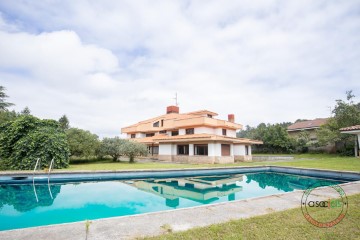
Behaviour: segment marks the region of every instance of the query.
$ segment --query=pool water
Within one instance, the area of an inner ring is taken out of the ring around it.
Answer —
[[[151,179],[124,181],[80,182],[73,183],[69,182],[58,184],[42,184],[0,185],[0,230],[6,230],[71,222],[130,215],[203,205],[256,197],[305,189],[320,180],[330,185],[343,183],[343,182],[276,173],[251,173],[243,174],[161,179]]]

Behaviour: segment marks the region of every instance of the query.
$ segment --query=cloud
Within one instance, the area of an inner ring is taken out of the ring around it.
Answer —
[[[63,1],[55,3],[46,1],[25,4],[21,1],[0,3],[0,54],[4,57],[0,61],[0,82],[8,88],[12,100],[20,108],[28,105],[33,112],[43,117],[59,118],[64,112],[68,115],[72,125],[88,129],[102,136],[117,135],[123,126],[164,113],[166,106],[173,103],[174,93],[178,92],[181,112],[205,108],[220,113],[220,117],[225,118],[227,113],[234,113],[239,123],[253,125],[263,122],[294,121],[298,118],[328,117],[329,113],[328,106],[334,105],[334,100],[343,97],[347,89],[360,90],[360,71],[358,67],[360,59],[360,19],[359,15],[360,5],[355,1],[338,2],[330,1],[269,1],[261,4],[253,1],[140,1],[100,1]]]

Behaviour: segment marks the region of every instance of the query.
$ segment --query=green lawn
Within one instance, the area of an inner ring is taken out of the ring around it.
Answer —
[[[248,166],[267,165],[302,167],[309,168],[328,169],[337,170],[360,171],[360,159],[353,157],[341,157],[336,155],[322,154],[297,154],[299,155],[294,155],[295,159],[290,161],[282,162],[252,162],[248,163],[244,162],[232,164],[183,164],[161,163],[150,162],[146,163],[138,162],[130,165],[128,162],[115,162],[109,161],[85,163],[81,164],[71,164],[69,168],[62,170],[68,170],[72,171],[81,170],[120,170],[143,169],[167,169],[174,168],[178,169],[185,168],[214,167]]]
[[[226,223],[211,225],[207,227],[197,228],[182,232],[169,233],[159,236],[145,239],[161,240],[159,239],[235,239],[285,239],[333,239],[360,239],[360,194],[348,197],[349,207],[346,217],[338,224],[330,228],[319,228],[312,225],[305,220],[300,208],[278,212],[242,220],[234,220]],[[317,219],[326,218],[330,213],[326,210],[317,211],[314,215]],[[171,227],[166,229],[171,232]]]

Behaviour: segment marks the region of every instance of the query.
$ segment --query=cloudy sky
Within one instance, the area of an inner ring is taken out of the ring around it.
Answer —
[[[228,113],[234,113],[237,122],[247,125],[256,125],[262,122],[294,121],[299,118],[329,117],[329,106],[334,106],[335,99],[344,98],[346,90],[352,89],[360,100],[360,2],[356,0],[339,1],[335,0],[253,1],[228,0],[220,1],[130,0],[126,1],[46,0],[39,1],[5,0],[0,2],[0,85],[6,86],[9,100],[17,105],[13,108],[19,112],[27,105],[35,116],[57,119],[66,113],[72,126],[89,130],[102,137],[119,135],[121,127],[164,113],[167,105],[175,104],[173,98],[177,91],[181,112],[208,109],[219,113],[219,118],[226,118]]]

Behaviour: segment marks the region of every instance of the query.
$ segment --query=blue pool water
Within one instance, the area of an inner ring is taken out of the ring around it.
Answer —
[[[137,214],[189,207],[256,197],[293,191],[298,189],[303,190],[320,180],[315,178],[275,173],[251,173],[243,174],[161,179],[152,179],[124,181],[83,182],[55,184],[42,184],[0,185],[0,230],[5,230],[79,221]],[[339,181],[321,179],[330,185],[343,183]]]

